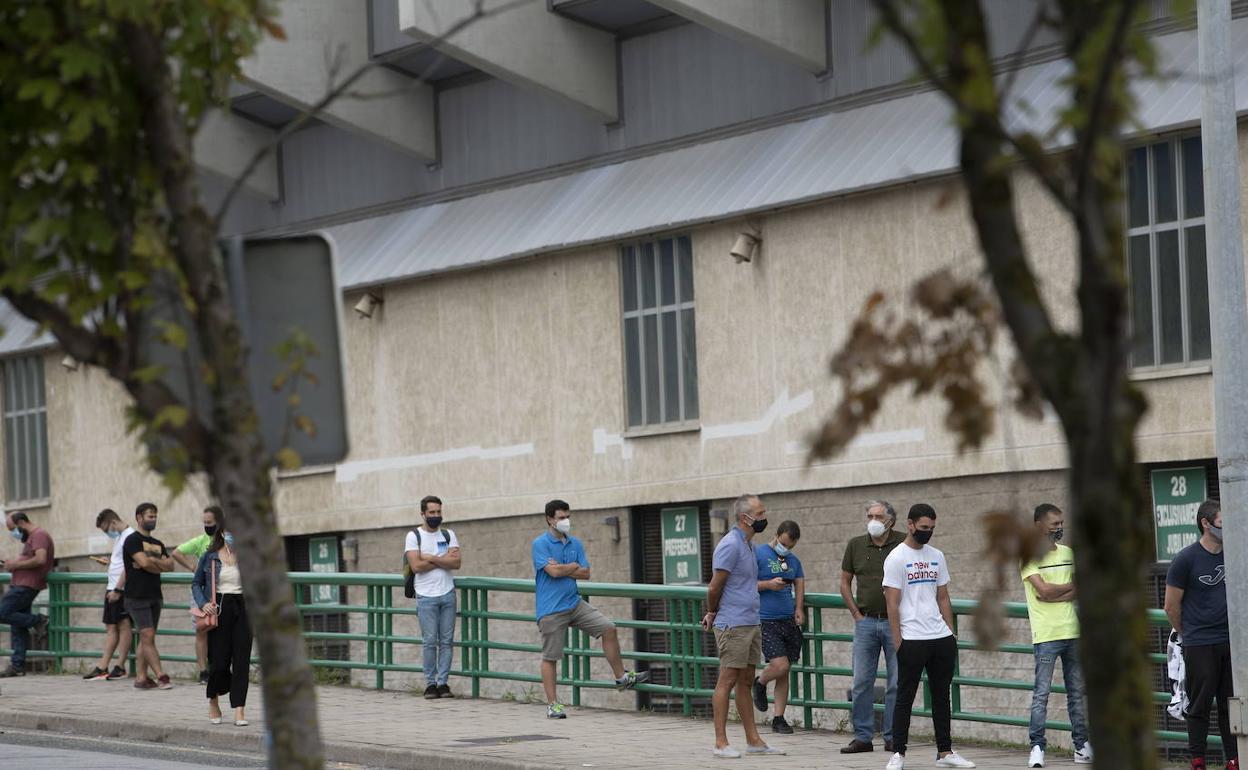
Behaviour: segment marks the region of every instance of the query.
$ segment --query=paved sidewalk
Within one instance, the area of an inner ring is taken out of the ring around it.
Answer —
[[[765,740],[788,751],[787,757],[747,757],[737,760],[717,760],[710,755],[712,728],[709,721],[642,713],[570,708],[567,720],[547,720],[544,705],[461,698],[430,701],[406,692],[322,686],[318,692],[322,730],[329,760],[377,767],[448,770],[677,767],[682,768],[843,768],[847,770],[881,770],[888,758],[882,750],[844,757],[838,751],[850,738],[842,734],[818,730],[777,737],[764,728]],[[258,685],[248,709],[249,728],[209,724],[203,687],[186,681],[170,691],[136,691],[131,681],[83,681],[76,676],[31,675],[0,682],[0,727],[39,729],[169,744],[260,751],[263,714]],[[1025,751],[967,747],[961,752],[986,770],[1026,767]],[[908,768],[933,767],[935,755],[931,743],[910,746]],[[729,736],[739,748],[745,748],[740,724],[729,724]],[[1073,767],[1069,757],[1054,757],[1049,767]]]

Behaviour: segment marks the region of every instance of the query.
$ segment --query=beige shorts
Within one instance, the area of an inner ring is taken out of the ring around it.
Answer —
[[[566,631],[570,626],[584,631],[594,638],[599,638],[607,631],[615,627],[613,622],[586,601],[580,600],[577,606],[569,610],[544,616],[539,621],[539,628],[542,638],[542,659],[546,661],[558,661],[562,659]]]
[[[724,629],[716,628],[714,632],[721,667],[730,668],[744,668],[757,666],[762,656],[762,640],[761,629],[759,625],[739,626]]]

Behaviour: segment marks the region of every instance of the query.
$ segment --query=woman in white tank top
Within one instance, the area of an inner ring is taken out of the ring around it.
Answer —
[[[208,631],[208,651],[209,673],[206,694],[209,700],[209,717],[212,724],[220,724],[223,718],[218,696],[228,694],[236,727],[248,726],[245,710],[249,681],[248,676],[253,636],[248,616],[232,533],[224,520],[219,520],[217,531],[208,550],[201,559],[192,584],[192,593],[198,608],[218,616],[217,627]]]

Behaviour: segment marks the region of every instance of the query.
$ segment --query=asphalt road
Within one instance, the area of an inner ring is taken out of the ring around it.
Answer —
[[[215,768],[263,768],[266,764],[260,756],[250,754],[122,742],[116,740],[38,731],[4,730],[0,735],[0,770],[108,770],[211,770]]]

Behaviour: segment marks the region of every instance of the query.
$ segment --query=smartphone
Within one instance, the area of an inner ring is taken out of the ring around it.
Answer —
[[[795,580],[792,578],[785,577],[781,579],[787,584],[792,584]]]

